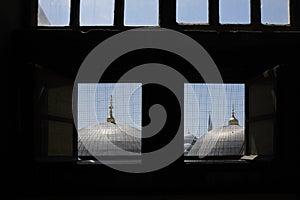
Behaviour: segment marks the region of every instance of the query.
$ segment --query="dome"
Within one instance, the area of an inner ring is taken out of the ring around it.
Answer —
[[[190,156],[222,156],[237,155],[241,155],[243,150],[244,140],[244,127],[237,125],[230,125],[215,129],[214,129],[210,131],[198,139],[197,140],[196,142],[192,147],[188,154]]]
[[[188,132],[189,133],[185,133],[184,136],[184,143],[186,144],[187,143],[192,144],[194,140],[198,139],[197,138],[196,136]]]
[[[141,130],[135,128],[127,125],[117,124],[115,118],[113,117],[113,113],[112,94],[110,97],[109,116],[106,123],[102,123],[78,130],[78,156],[119,156],[140,155],[141,151]]]
[[[192,147],[187,156],[225,156],[240,155],[243,153],[244,145],[244,127],[240,126],[237,120],[234,115],[234,105],[232,105],[232,115],[228,122],[228,126],[224,126],[220,128],[210,130],[206,134],[199,138],[196,142]]]
[[[99,156],[122,155],[139,155],[141,152],[141,130],[137,129],[133,127],[120,124],[111,123],[110,121],[105,123],[101,123],[87,128],[80,129],[78,132],[78,156]]]
[[[187,152],[191,149],[192,145],[196,142],[197,138],[197,137],[189,132],[187,133],[185,133],[184,136],[184,153],[187,154]]]

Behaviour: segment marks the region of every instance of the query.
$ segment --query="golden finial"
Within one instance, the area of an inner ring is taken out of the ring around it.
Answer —
[[[112,94],[110,97],[110,104],[109,108],[110,112],[109,110],[110,115],[107,119],[107,122],[114,123],[115,125],[115,120],[113,116],[113,112],[112,109],[113,111],[112,98]]]
[[[229,125],[239,125],[239,123],[237,119],[235,118],[234,113],[235,115],[234,108],[234,104],[232,104],[232,115],[228,122]]]

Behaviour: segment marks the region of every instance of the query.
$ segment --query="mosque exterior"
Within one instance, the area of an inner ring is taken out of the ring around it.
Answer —
[[[141,130],[137,129],[133,127],[121,124],[117,124],[112,112],[113,108],[112,101],[112,96],[109,108],[110,110],[110,115],[105,123],[102,123],[78,130],[78,156],[123,156],[140,155],[141,151]]]
[[[228,125],[220,128],[210,130],[205,134],[198,139],[187,154],[187,156],[198,156],[202,157],[207,156],[231,156],[242,155],[244,151],[244,127],[240,126],[238,121],[234,115],[234,106],[232,109],[232,117],[228,120]]]
[[[109,108],[110,115],[107,119],[107,122],[98,124],[81,129],[78,132],[78,156],[129,156],[134,155],[136,156],[141,155],[141,130],[137,129],[133,127],[121,124],[117,124],[112,112],[113,108],[112,101],[112,96]],[[232,108],[232,116],[227,123],[229,125],[214,129],[210,128],[208,132],[199,138],[189,132],[184,135],[184,155],[191,156],[198,156],[202,157],[209,156],[231,156],[242,155],[244,150],[244,127],[240,126],[238,121],[234,115],[234,108]]]

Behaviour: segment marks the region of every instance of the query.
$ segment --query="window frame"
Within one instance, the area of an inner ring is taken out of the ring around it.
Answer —
[[[244,116],[245,114],[244,131],[244,154],[240,155],[226,156],[205,156],[200,158],[197,156],[188,156],[183,154],[183,160],[185,164],[216,164],[220,163],[224,164],[229,163],[244,163],[252,160],[244,157],[253,156],[255,157],[253,159],[258,157],[260,161],[270,161],[274,159],[274,158],[278,156],[278,139],[279,135],[278,130],[278,125],[276,122],[278,119],[278,110],[274,111],[274,113],[257,117],[250,116],[250,88],[251,84],[256,83],[267,82],[273,85],[276,97],[278,99],[278,81],[277,72],[283,65],[277,65],[271,69],[266,71],[260,75],[259,75],[251,80],[242,80],[244,81],[239,80],[229,81],[224,80],[224,84],[245,84],[245,111]],[[273,153],[270,155],[263,155],[259,154],[255,155],[251,152],[255,149],[251,149],[251,135],[249,127],[252,122],[258,122],[266,119],[273,120],[273,135],[272,142]],[[275,107],[279,106],[278,102],[276,102]]]
[[[247,84],[248,85],[247,81],[243,80],[233,80],[235,81],[224,80],[224,84],[244,84],[244,93],[245,97],[244,102],[245,110],[244,117],[245,115],[244,128],[244,154],[238,155],[232,155],[226,156],[228,155],[220,156],[205,156],[200,158],[197,156],[188,156],[183,154],[183,159],[185,164],[204,163],[204,164],[211,163],[220,162],[224,163],[228,162],[226,161],[239,163],[244,161],[241,158],[246,155],[249,155],[249,146],[248,142],[249,134],[249,130],[248,128],[249,124],[247,119],[249,115],[249,111],[248,90]],[[196,81],[192,83],[200,83]]]
[[[176,22],[176,0],[159,0],[159,23],[158,27],[168,28],[180,31],[204,31],[227,32],[243,31],[252,32],[291,31],[300,30],[300,24],[299,26],[300,19],[297,19],[297,13],[296,8],[299,4],[299,1],[295,0],[289,0],[289,20],[290,24],[263,24],[261,21],[261,0],[251,0],[250,11],[250,24],[221,24],[219,14],[219,0],[209,0],[208,5],[208,24],[182,24]],[[70,22],[69,26],[38,26],[37,20],[38,10],[38,0],[31,0],[31,17],[30,28],[36,30],[52,30],[50,29],[81,31],[97,30],[114,31],[121,31],[136,28],[141,26],[125,26],[124,23],[124,0],[115,0],[114,23],[112,26],[80,26],[80,0],[71,0]],[[143,26],[141,27],[156,27],[158,26]]]

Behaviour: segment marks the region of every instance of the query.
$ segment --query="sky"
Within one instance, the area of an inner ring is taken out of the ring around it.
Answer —
[[[142,84],[138,83],[100,83],[102,84],[94,83],[82,83],[78,85],[78,129],[79,129],[106,122],[109,115],[110,97],[112,94],[113,106],[113,116],[115,119],[117,124],[122,124],[130,126],[137,128],[141,131],[141,120],[142,98]]]
[[[156,26],[159,24],[158,7],[158,0],[125,0],[124,23],[127,26]],[[115,0],[81,0],[80,5],[80,24],[83,26],[88,26],[99,25],[108,26],[113,25],[114,3]],[[176,21],[179,23],[208,23],[208,0],[177,0],[176,17]],[[250,23],[250,0],[220,0],[220,22],[224,24],[230,24],[234,23],[239,24],[246,24]],[[289,8],[288,10],[289,0],[261,0],[262,24],[289,24]],[[70,8],[70,0],[39,0],[39,4],[43,9],[52,26],[65,26],[69,24]]]

